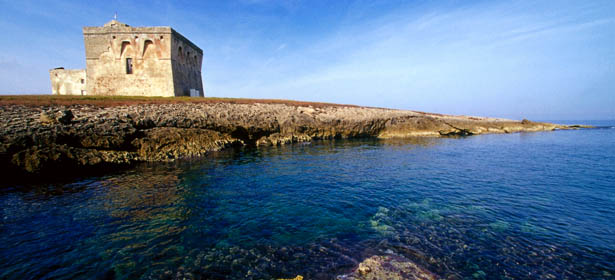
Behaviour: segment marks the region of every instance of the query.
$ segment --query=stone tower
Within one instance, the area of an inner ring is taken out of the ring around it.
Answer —
[[[121,95],[144,96],[204,96],[201,74],[202,57],[203,53],[201,49],[170,27],[132,27],[113,19],[102,27],[84,27],[83,31],[86,55],[85,86],[86,90],[81,92],[88,95]],[[55,86],[52,77],[52,89],[59,88],[57,77]],[[54,69],[50,75],[58,74],[58,69]]]

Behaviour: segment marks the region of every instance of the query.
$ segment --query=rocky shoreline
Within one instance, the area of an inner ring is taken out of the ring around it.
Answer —
[[[90,168],[98,169],[104,166],[114,166],[139,162],[166,162],[184,158],[199,157],[211,152],[234,146],[262,146],[279,145],[323,139],[337,139],[370,137],[387,138],[465,136],[489,133],[508,133],[534,131],[548,131],[558,129],[573,129],[574,127],[527,121],[517,121],[502,119],[432,114],[422,112],[349,106],[317,103],[313,106],[308,103],[296,104],[270,104],[264,103],[240,104],[227,102],[209,103],[186,103],[171,104],[141,104],[114,106],[104,106],[84,104],[64,105],[30,105],[8,104],[0,105],[0,164],[4,170],[15,176],[28,176],[32,174],[54,174]]]

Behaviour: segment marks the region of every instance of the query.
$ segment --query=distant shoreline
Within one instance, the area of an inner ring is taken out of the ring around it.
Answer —
[[[506,133],[544,131],[587,127],[481,117],[455,116],[420,112],[301,101],[218,98],[172,98],[28,95],[0,96],[0,123],[2,144],[0,148],[0,164],[3,169],[18,177],[33,174],[53,176],[82,169],[95,169],[141,162],[168,162],[183,158],[199,157],[211,152],[234,146],[262,146],[281,145],[323,139],[432,137],[466,136],[493,133]]]

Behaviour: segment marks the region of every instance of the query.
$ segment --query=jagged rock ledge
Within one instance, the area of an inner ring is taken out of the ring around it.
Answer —
[[[530,131],[547,131],[572,127],[545,123],[488,118],[444,115],[410,111],[336,105],[310,104],[271,104],[259,103],[247,104],[225,103],[187,103],[174,104],[140,104],[105,107],[85,104],[63,105],[26,105],[6,104],[0,105],[0,166],[10,174],[32,174],[53,173],[59,170],[74,172],[75,168],[81,168],[155,161],[173,161],[180,158],[197,157],[232,146],[250,145],[255,146],[280,145],[317,139],[372,137],[387,138],[426,136],[437,137],[457,135],[463,136],[490,133],[508,133]]]
[[[340,280],[362,280],[381,279],[400,280],[404,279],[425,280],[434,280],[439,278],[436,275],[418,265],[410,260],[398,255],[374,255],[362,261],[355,270],[348,274],[340,275],[335,279]]]

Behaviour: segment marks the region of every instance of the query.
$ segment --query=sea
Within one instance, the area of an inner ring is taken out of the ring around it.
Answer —
[[[302,276],[306,279],[333,279],[350,272],[364,259],[374,255],[398,255],[445,279],[615,279],[615,121],[571,122],[596,125],[593,129],[438,138],[332,140],[265,148],[236,148],[213,153],[205,157],[164,164],[142,164],[100,175],[81,177],[68,171],[53,182],[1,186],[0,191],[0,279],[275,279]]]

